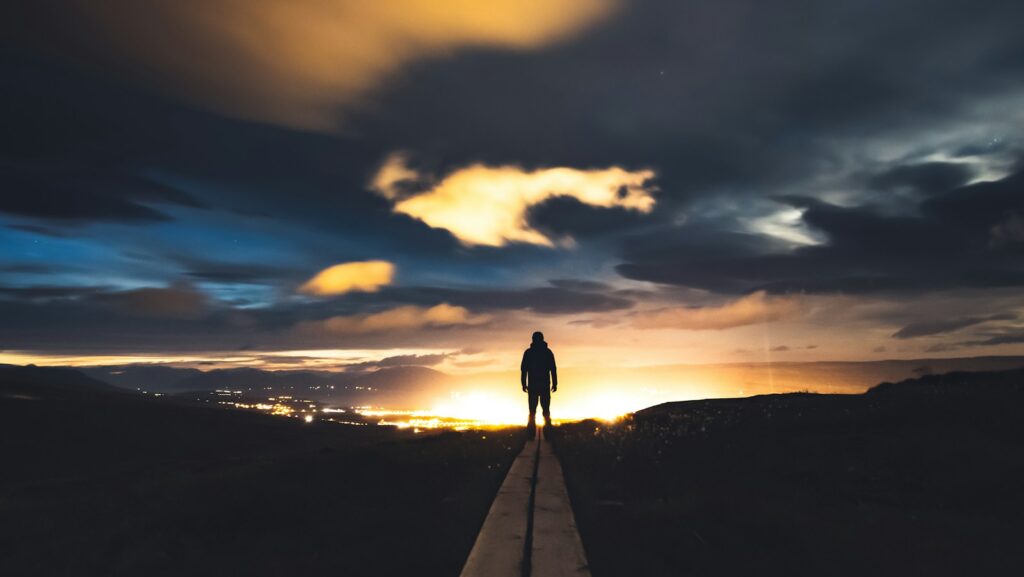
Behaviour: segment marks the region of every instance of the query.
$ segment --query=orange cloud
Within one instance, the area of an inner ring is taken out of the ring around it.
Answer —
[[[302,323],[300,330],[321,330],[332,333],[347,334],[359,334],[418,329],[428,327],[439,327],[461,325],[480,325],[491,319],[488,315],[473,315],[466,308],[443,303],[432,307],[403,306],[376,313],[361,314],[346,316],[337,316],[321,321]]]
[[[299,287],[299,291],[306,294],[321,296],[338,295],[350,292],[375,292],[381,287],[391,283],[394,275],[395,268],[392,263],[380,260],[343,263],[326,268]]]
[[[177,92],[183,98],[230,115],[315,130],[332,130],[338,126],[338,108],[354,104],[405,65],[426,58],[448,56],[461,47],[491,47],[521,50],[538,48],[566,38],[609,16],[616,0],[466,0],[243,0],[78,0],[63,8],[91,35],[64,49],[72,56],[104,54],[107,61],[100,64],[129,67],[144,80]]]
[[[721,330],[794,317],[802,311],[800,301],[793,297],[770,297],[763,291],[759,291],[720,306],[689,308],[668,308],[642,312],[633,317],[633,327],[645,329]]]
[[[386,159],[371,182],[371,187],[394,203],[393,210],[416,218],[433,227],[447,229],[465,245],[502,246],[511,241],[550,246],[554,244],[550,238],[531,227],[527,220],[527,212],[530,207],[556,196],[573,197],[585,204],[600,207],[620,207],[646,213],[652,211],[655,202],[649,182],[656,175],[650,170],[628,171],[618,167],[584,170],[562,167],[529,171],[517,166],[492,167],[476,164],[452,172],[426,191],[403,198],[401,185],[425,179],[423,175],[407,167],[403,155],[393,154]]]

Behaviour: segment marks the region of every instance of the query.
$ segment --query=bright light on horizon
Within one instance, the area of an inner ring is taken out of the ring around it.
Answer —
[[[526,422],[526,412],[525,401],[518,405],[510,399],[493,393],[478,391],[464,393],[452,393],[449,398],[436,404],[430,412],[434,415],[456,419],[477,421],[488,424],[501,425],[522,424]]]
[[[405,410],[382,407],[358,407],[355,412],[365,417],[379,418],[378,425],[420,429],[452,428],[458,430],[480,427],[521,426],[526,424],[528,415],[525,393],[520,398],[484,391],[454,392],[427,410]],[[555,423],[578,421],[591,418],[609,421],[614,421],[633,411],[649,406],[642,398],[632,397],[626,393],[609,393],[605,392],[571,400],[561,405],[552,404],[552,416]],[[540,407],[538,406],[537,422],[541,423]]]
[[[493,425],[520,425],[526,423],[528,416],[527,399],[525,394],[515,397],[480,391],[453,393],[446,399],[437,403],[427,412],[440,417],[477,422]],[[577,421],[590,418],[613,421],[631,412],[650,406],[647,396],[614,391],[603,391],[598,393],[570,396],[563,402],[558,391],[552,395],[552,417],[555,422]],[[537,420],[541,419],[541,408],[537,407]]]

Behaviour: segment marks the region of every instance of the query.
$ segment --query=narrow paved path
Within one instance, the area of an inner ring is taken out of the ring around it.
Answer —
[[[461,573],[461,577],[591,577],[575,522],[559,461],[538,427],[537,439],[528,442],[511,467],[493,503]]]

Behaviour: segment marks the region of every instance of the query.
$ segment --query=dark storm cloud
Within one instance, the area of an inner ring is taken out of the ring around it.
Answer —
[[[208,322],[201,322],[193,318],[160,318],[155,316],[135,314],[118,305],[117,296],[108,296],[97,301],[87,297],[55,299],[44,301],[0,299],[0,349],[40,349],[145,350],[151,347],[165,345],[170,341],[184,338],[195,345],[224,334]]]
[[[90,298],[96,302],[113,306],[130,314],[144,316],[187,318],[199,316],[206,311],[208,304],[208,296],[186,285],[167,287],[151,287],[122,291],[99,293]]]
[[[82,311],[108,309],[131,316],[170,316],[193,317],[205,311],[209,305],[208,296],[188,285],[181,284],[167,287],[148,287],[126,290],[118,290],[110,287],[94,286],[48,286],[42,285],[19,287],[0,286],[0,298],[15,303],[61,304],[69,307],[78,308]],[[77,312],[72,314],[71,319],[80,316]]]
[[[383,94],[378,114],[357,119],[361,128],[386,135],[411,149],[436,151],[459,163],[466,156],[495,162],[516,161],[529,165],[648,165],[660,168],[665,200],[684,199],[716,186],[760,186],[796,180],[840,159],[818,138],[859,137],[887,129],[919,127],[953,114],[980,94],[1013,86],[1012,76],[1021,70],[1023,41],[1011,22],[1024,16],[1024,8],[1004,2],[946,2],[939,5],[922,0],[818,3],[796,0],[778,3],[747,1],[681,3],[658,1],[631,2],[618,18],[573,43],[535,55],[482,53],[435,65],[420,65],[393,91]],[[452,87],[458,87],[462,98],[452,99]]]
[[[1024,330],[1017,329],[1019,330],[1009,331],[1002,334],[995,335],[984,339],[975,341],[970,341],[966,344],[974,346],[984,346],[1008,344],[1024,343]]]
[[[292,330],[306,322],[325,321],[333,317],[385,311],[404,305],[430,307],[443,303],[467,308],[472,314],[525,310],[541,314],[567,314],[621,310],[634,306],[632,300],[596,291],[597,285],[584,283],[586,291],[554,287],[507,290],[453,289],[438,287],[389,287],[376,293],[350,294],[338,299],[319,301],[289,300],[258,308],[241,309],[214,299],[188,284],[120,290],[104,287],[50,287],[2,288],[0,297],[0,348],[27,349],[101,350],[109,347],[124,351],[147,350],[154,347],[174,349],[255,350],[270,347],[318,347],[324,344],[324,335],[296,333]],[[423,346],[431,346],[429,337],[400,330],[350,337],[362,346],[395,347],[395,332]],[[331,335],[329,343],[338,344],[337,335]],[[430,357],[416,362],[431,362]]]
[[[37,300],[44,301],[58,299],[75,299],[110,292],[110,287],[63,286],[57,286],[35,285],[36,286],[10,287],[6,286],[0,287],[0,295],[11,299],[31,301]]]
[[[183,274],[198,281],[206,281],[222,283],[249,284],[272,284],[285,279],[300,280],[305,272],[282,266],[263,264],[213,261],[198,257],[182,254],[170,256],[176,262],[184,269]]]
[[[14,60],[7,95],[19,112],[11,131],[31,140],[4,146],[21,154],[111,156],[139,165],[155,162],[171,173],[230,183],[217,192],[221,201],[280,218],[368,236],[392,249],[418,254],[458,254],[462,249],[446,234],[388,213],[386,203],[364,192],[366,180],[387,152],[402,147],[433,158],[439,169],[478,160],[534,166],[656,166],[662,186],[661,208],[648,218],[658,221],[681,202],[715,193],[719,187],[764,189],[794,183],[838,162],[837,154],[820,139],[862,135],[896,126],[920,126],[951,115],[977,95],[1011,86],[1024,42],[1011,24],[1024,8],[1003,2],[902,2],[817,3],[793,1],[770,5],[751,1],[681,3],[632,1],[610,20],[573,41],[535,53],[476,52],[444,61],[420,64],[376,93],[373,105],[349,118],[349,132],[361,138],[312,135],[223,119],[152,96],[116,88],[91,76],[46,62]],[[621,231],[641,216],[585,207],[559,198],[535,209],[532,220],[549,231],[590,239]]]
[[[999,138],[989,139],[984,142],[973,142],[962,146],[955,150],[952,156],[956,158],[981,157],[1000,153],[1008,151],[1011,145],[1007,139]]]
[[[408,304],[431,305],[442,303],[465,307],[475,312],[482,312],[506,310],[522,310],[545,314],[572,314],[590,312],[603,312],[628,309],[635,305],[633,300],[608,292],[597,292],[590,286],[583,290],[555,286],[518,289],[460,289],[437,287],[396,287],[384,289],[374,295],[353,297],[362,300],[369,300]]]
[[[605,292],[613,290],[611,286],[605,283],[582,279],[552,279],[548,281],[552,286],[563,289],[584,292]]]
[[[926,352],[949,352],[971,348],[1024,343],[1024,328],[1016,327],[1009,327],[994,330],[984,331],[976,335],[974,339],[952,342],[942,342],[933,344],[925,348]]]
[[[1020,147],[1017,110],[1024,85],[1024,2],[978,1],[761,2],[753,0],[679,2],[638,0],[579,37],[535,52],[478,50],[408,68],[404,74],[383,78],[365,107],[350,112],[342,133],[311,134],[194,109],[171,96],[138,89],[137,81],[40,56],[22,46],[0,47],[0,91],[6,113],[0,137],[0,212],[15,220],[2,228],[56,275],[78,265],[73,283],[104,286],[32,287],[13,275],[46,271],[4,270],[0,342],[9,347],[87,344],[141,349],[157,346],[262,347],[298,322],[378,311],[403,304],[464,306],[474,312],[524,311],[554,315],[620,311],[653,296],[649,291],[619,291],[583,278],[534,286],[554,270],[604,270],[613,263],[626,278],[671,285],[656,296],[687,286],[716,293],[920,291],[1024,285],[1021,171],[995,183],[963,184]],[[522,246],[466,248],[447,232],[392,212],[387,201],[367,190],[367,184],[389,152],[410,150],[415,166],[438,176],[479,161],[496,166],[655,169],[659,188],[652,214],[589,207],[573,199],[552,198],[527,214],[531,226],[555,237],[573,236],[575,249]],[[334,263],[369,258],[393,260],[399,268],[398,284],[375,293],[307,303],[279,289]],[[750,223],[793,208],[802,211],[798,224],[821,237],[821,245],[797,246]],[[275,294],[200,295],[198,288],[172,284],[183,277],[201,286]],[[850,190],[872,202],[824,202],[825,194]],[[87,244],[68,223],[106,225]],[[130,251],[137,256],[133,271],[107,265]],[[41,39],[60,32],[40,20],[30,32]],[[952,156],[978,163],[969,166],[930,160]],[[64,19],[85,40],[91,30]],[[162,288],[134,288],[155,282],[170,283]],[[975,317],[978,307],[954,315]]]
[[[1018,317],[1014,314],[1007,313],[984,316],[964,317],[945,319],[936,319],[914,322],[903,327],[891,336],[895,338],[904,339],[948,333],[971,326],[993,321],[1004,320],[1013,320]]]
[[[1024,264],[1010,249],[991,246],[991,229],[1008,215],[1024,211],[1024,170],[997,182],[985,182],[961,187],[923,201],[920,216],[887,215],[870,206],[841,207],[810,198],[785,197],[778,200],[804,210],[801,220],[827,238],[823,245],[805,246],[784,252],[764,252],[755,237],[731,234],[707,234],[688,241],[686,227],[632,240],[625,248],[626,262],[616,269],[627,278],[726,292],[747,292],[755,290],[858,293],[885,290],[938,290],[962,287],[991,287],[1024,286]]]
[[[106,220],[128,222],[140,222],[170,220],[167,215],[150,205],[171,204],[196,208],[204,207],[201,203],[186,193],[143,177],[106,170],[41,165],[35,166],[0,161],[0,184],[5,192],[0,197],[0,212],[29,217],[59,221],[79,221]]]
[[[532,226],[541,232],[556,238],[567,236],[579,239],[586,239],[622,233],[650,222],[651,218],[639,212],[620,208],[601,208],[590,206],[570,197],[556,197],[530,208],[527,217]]]
[[[904,188],[913,191],[927,194],[945,192],[967,183],[974,176],[971,168],[963,164],[935,162],[921,164],[897,166],[872,177],[867,183],[870,187],[886,191],[898,190]]]
[[[0,63],[6,72],[0,79],[6,111],[5,128],[0,134],[0,174],[18,178],[18,188],[5,181],[0,198],[0,211],[41,217],[150,224],[168,221],[167,207],[201,205],[235,214],[264,215],[282,223],[362,239],[364,244],[394,248],[410,238],[409,252],[427,254],[448,252],[458,244],[449,235],[404,219],[391,219],[386,201],[365,190],[367,180],[389,148],[378,141],[305,133],[233,120],[185,106],[170,99],[135,89],[131,84],[47,58],[10,50],[0,43]],[[183,182],[193,185],[185,192],[164,182]],[[46,193],[30,197],[29,189]],[[160,183],[145,175],[160,175]],[[86,202],[95,193],[95,203]]]
[[[49,219],[46,227],[76,238],[79,230],[53,227],[66,223],[109,222],[163,227],[165,240],[151,242],[141,226],[138,239],[94,239],[87,254],[100,255],[99,247],[136,255],[143,268],[168,259],[169,253],[183,275],[195,281],[224,284],[286,286],[335,263],[376,257],[396,261],[406,275],[450,268],[452,277],[464,276],[485,283],[502,276],[501,269],[560,257],[553,251],[533,246],[467,250],[450,234],[406,217],[391,214],[387,201],[368,190],[366,184],[393,145],[372,137],[312,134],[232,120],[198,110],[44,58],[30,58],[0,49],[5,74],[0,79],[5,104],[11,113],[4,131],[0,131],[0,156],[19,166],[104,166],[104,174],[117,181],[135,183],[137,174],[152,174],[186,192],[187,199],[165,190],[159,192],[113,189],[97,197],[105,208],[61,209],[75,220]],[[38,206],[44,200],[12,198],[13,191],[5,187],[0,201],[41,216],[59,210]],[[68,182],[67,195],[89,198],[89,180]],[[258,242],[238,242],[238,227],[245,225],[247,236],[262,235]],[[212,210],[183,214],[177,207],[200,203]],[[153,271],[137,281],[174,281]],[[80,252],[61,248],[60,258],[74,261]],[[89,262],[92,271],[110,269],[110,262]],[[173,234],[178,229],[182,240],[198,239],[183,246]],[[38,233],[17,223],[14,230]],[[167,220],[172,209],[176,220]]]

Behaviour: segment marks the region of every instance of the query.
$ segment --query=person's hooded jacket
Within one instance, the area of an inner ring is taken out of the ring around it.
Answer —
[[[521,370],[527,373],[529,390],[538,391],[546,389],[552,382],[552,377],[557,388],[557,378],[555,358],[545,341],[541,340],[532,342],[529,348],[524,351],[521,366]]]

